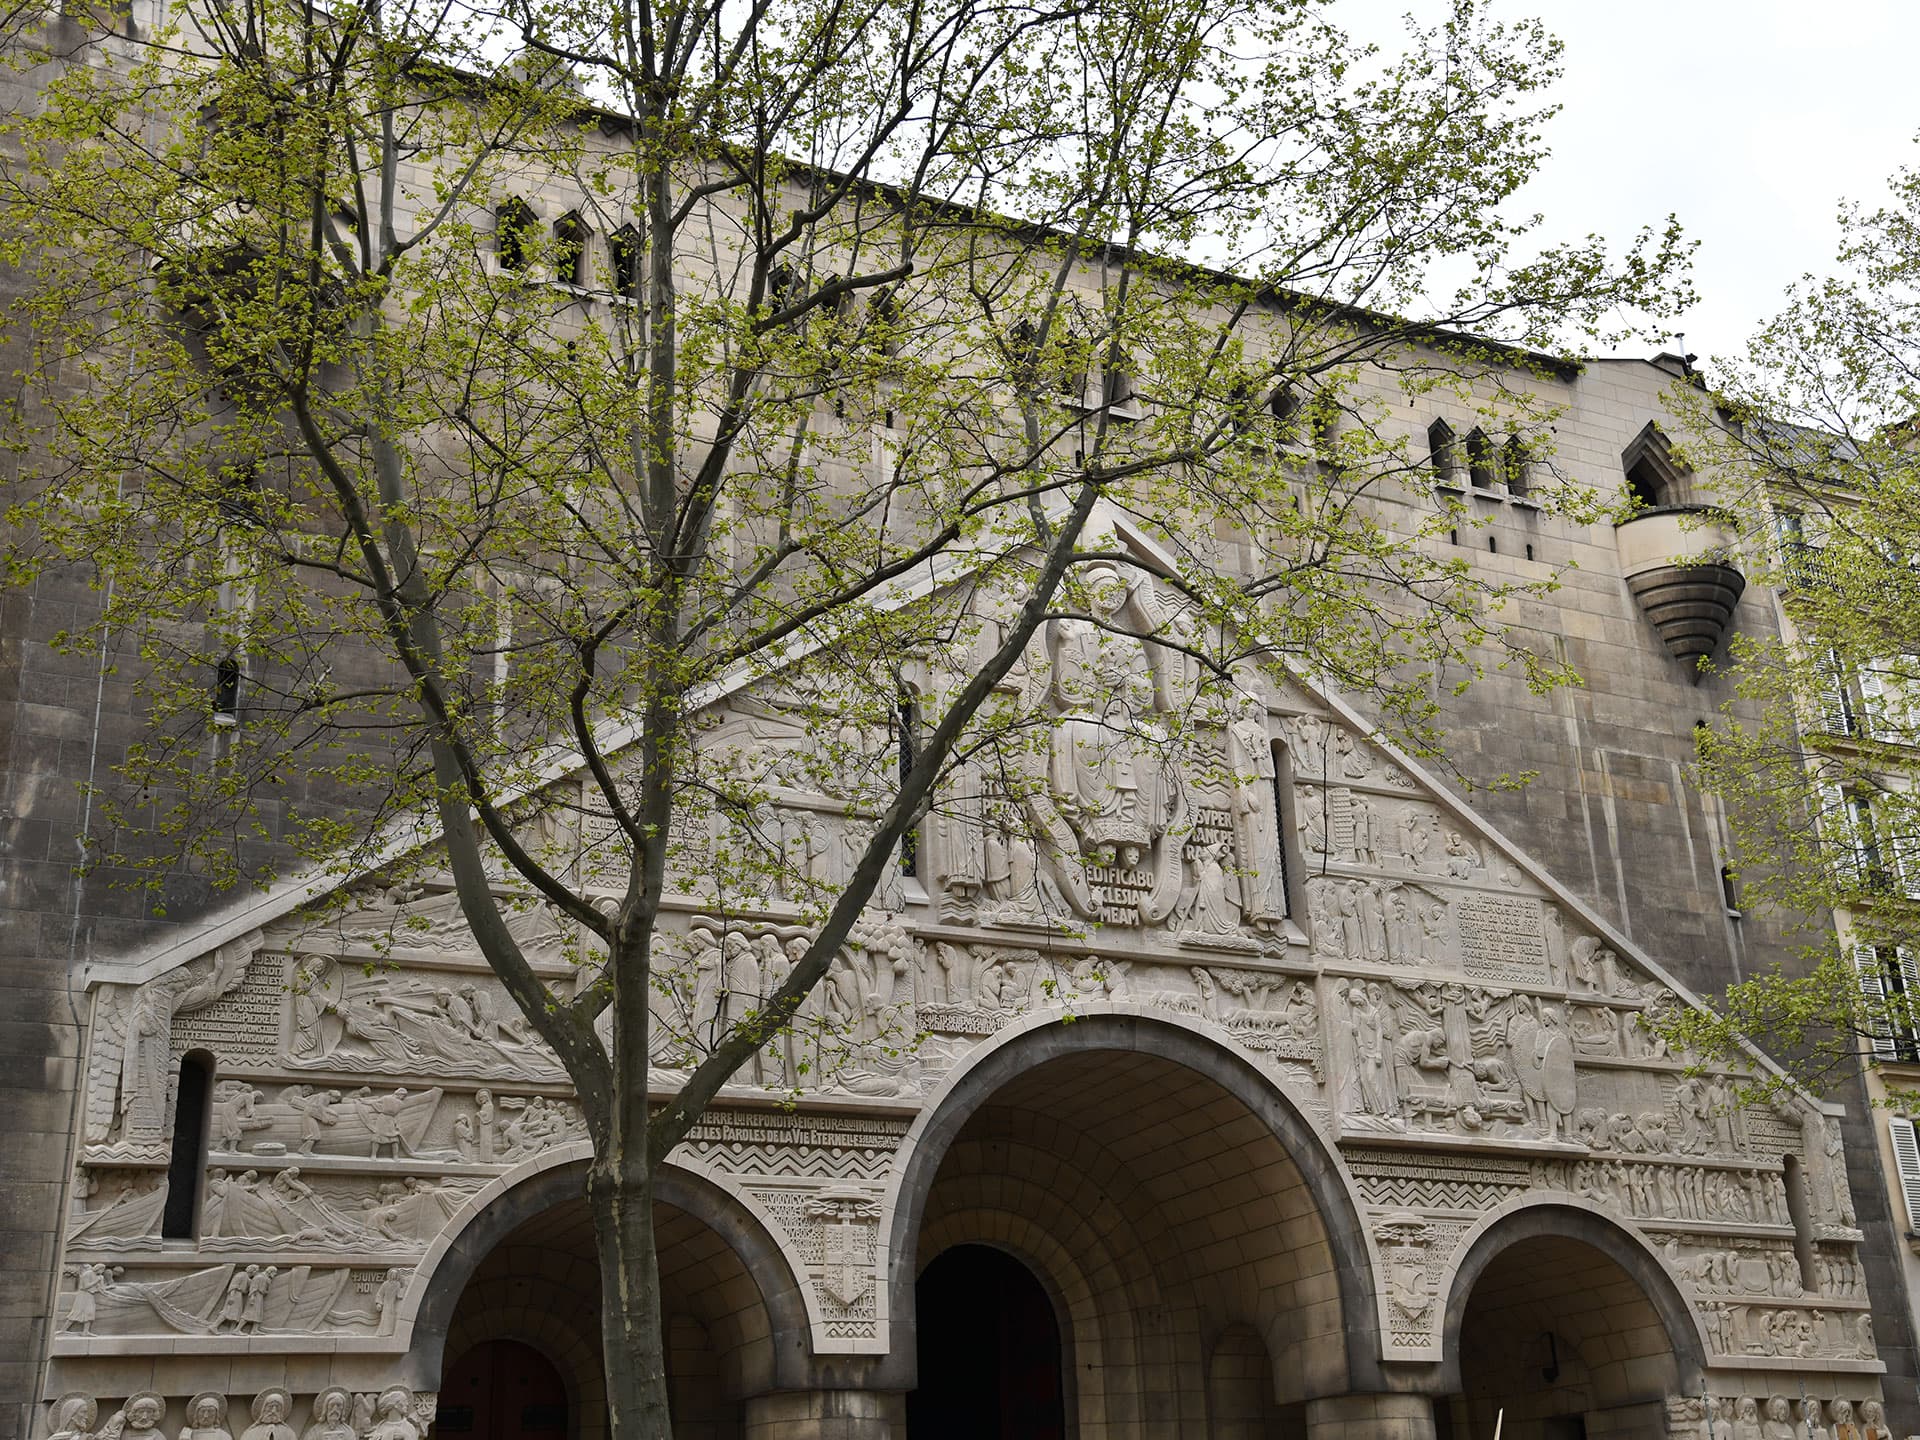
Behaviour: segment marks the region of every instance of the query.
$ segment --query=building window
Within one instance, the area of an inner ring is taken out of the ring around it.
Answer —
[[[1912,1120],[1902,1117],[1890,1117],[1888,1123],[1900,1186],[1907,1214],[1909,1233],[1920,1232],[1920,1141],[1916,1140],[1915,1126]]]
[[[201,1181],[205,1168],[213,1060],[206,1052],[194,1051],[183,1057],[178,1074],[174,1123],[167,1176],[167,1190],[161,1221],[162,1239],[194,1239]]]
[[[903,693],[897,708],[897,758],[899,778],[903,788],[917,758],[917,733],[918,719],[917,702],[911,693]],[[909,827],[901,837],[899,852],[899,869],[903,876],[918,877],[918,836],[916,827]]]
[[[555,278],[562,283],[577,286],[585,284],[590,277],[583,274],[588,234],[587,228],[577,212],[570,212],[556,221],[553,229]]]
[[[1530,490],[1530,473],[1531,459],[1524,444],[1517,435],[1509,438],[1503,449],[1503,466],[1508,494],[1515,498],[1526,498]]]
[[[1429,462],[1434,482],[1438,487],[1454,489],[1459,487],[1459,456],[1455,434],[1445,420],[1437,419],[1428,426]]]
[[[212,703],[212,723],[218,727],[231,728],[239,724],[239,700],[243,669],[239,655],[230,653],[221,659],[215,667]]]
[[[1659,508],[1672,506],[1684,502],[1683,483],[1690,471],[1683,461],[1672,453],[1669,441],[1654,423],[1648,422],[1623,451],[1621,459],[1626,493],[1638,508]]]
[[[1465,442],[1466,461],[1470,484],[1477,489],[1492,491],[1499,486],[1499,461],[1493,444],[1481,429],[1476,428],[1467,435]]]
[[[1281,872],[1276,884],[1270,885],[1268,893],[1278,895],[1282,902],[1284,918],[1292,918],[1303,913],[1303,897],[1296,894],[1304,867],[1294,848],[1298,842],[1298,830],[1295,820],[1295,788],[1290,749],[1284,740],[1273,740],[1271,744],[1274,796],[1274,817],[1278,833],[1275,849]]]
[[[504,272],[519,272],[528,264],[528,248],[536,218],[530,206],[517,197],[510,197],[497,208],[495,216],[496,250],[500,269]]]
[[[1782,1158],[1783,1181],[1790,1221],[1794,1231],[1794,1250],[1803,1290],[1815,1291],[1818,1272],[1814,1263],[1813,1230],[1804,1173],[1800,1157],[1786,1153]]]
[[[623,223],[609,238],[609,255],[614,284],[621,295],[631,298],[637,294],[641,257],[641,245],[639,231],[630,223]]]
[[[1869,1037],[1875,1058],[1903,1063],[1920,1063],[1920,1025],[1916,1024],[1915,1004],[1920,1002],[1920,968],[1916,967],[1914,955],[1905,947],[1855,945],[1853,954],[1863,997],[1876,1012]]]

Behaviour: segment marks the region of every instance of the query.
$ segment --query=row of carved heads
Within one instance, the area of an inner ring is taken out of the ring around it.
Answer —
[[[1790,1399],[1781,1393],[1769,1396],[1673,1397],[1667,1401],[1668,1435],[1679,1440],[1795,1440],[1893,1440],[1881,1402],[1873,1398],[1855,1402],[1841,1397],[1830,1401],[1809,1397]]]
[[[250,1406],[251,1423],[242,1428],[238,1440],[423,1440],[433,1418],[437,1396],[394,1385],[378,1391],[355,1393],[339,1387],[324,1389],[313,1397],[305,1424],[296,1432],[294,1396],[286,1389],[272,1386],[257,1393]],[[166,1425],[170,1402],[153,1390],[132,1394],[100,1424],[98,1403],[90,1396],[72,1392],[54,1401],[48,1416],[48,1440],[235,1440],[230,1424],[228,1396],[205,1390],[182,1403],[180,1428],[174,1433]]]

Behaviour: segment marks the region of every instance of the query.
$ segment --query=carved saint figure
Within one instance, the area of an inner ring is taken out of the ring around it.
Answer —
[[[239,1440],[295,1440],[295,1432],[287,1421],[291,1408],[291,1397],[285,1390],[270,1388],[257,1393],[251,1411],[254,1423],[243,1432]]]
[[[165,1414],[166,1403],[162,1397],[153,1391],[141,1391],[129,1397],[123,1409],[110,1417],[101,1434],[114,1440],[162,1440],[159,1426]]]
[[[333,1387],[318,1393],[313,1402],[311,1420],[301,1436],[301,1440],[357,1440],[351,1421],[351,1396],[345,1388]]]
[[[1860,1440],[1859,1427],[1855,1424],[1852,1403],[1844,1399],[1837,1399],[1831,1402],[1832,1422],[1831,1432],[1832,1440]]]
[[[187,1423],[179,1433],[178,1440],[233,1440],[225,1426],[227,1403],[224,1395],[214,1392],[200,1392],[187,1405]]]
[[[1822,1423],[1822,1405],[1817,1399],[1804,1398],[1798,1402],[1796,1422],[1796,1435],[1806,1440],[1831,1440],[1830,1434]]]
[[[1206,842],[1188,845],[1193,871],[1187,894],[1180,908],[1185,927],[1196,934],[1225,936],[1240,933],[1241,900],[1230,888],[1226,872],[1227,846],[1225,840],[1217,838]]]
[[[422,1440],[420,1428],[411,1415],[413,1397],[411,1392],[403,1387],[392,1387],[380,1393],[376,1402],[376,1420],[365,1436],[363,1440]]]
[[[1788,1400],[1782,1395],[1775,1395],[1768,1400],[1765,1420],[1762,1431],[1763,1440],[1794,1440]]]
[[[49,1432],[47,1440],[92,1440],[92,1432],[97,1416],[97,1404],[92,1398],[76,1393],[70,1393],[55,1401],[49,1416]]]
[[[1166,828],[1177,788],[1166,762],[1156,714],[1156,690],[1138,620],[1125,612],[1139,608],[1127,583],[1114,566],[1095,563],[1083,574],[1091,618],[1061,618],[1048,621],[1045,638],[1051,695],[1057,718],[1053,735],[1049,779],[1054,801],[1087,855],[1101,864],[1130,868],[1141,866]]]
[[[1561,1025],[1557,1009],[1542,1002],[1536,1015],[1527,996],[1519,997],[1507,1034],[1513,1062],[1518,1071],[1528,1122],[1548,1139],[1566,1138],[1574,1108],[1576,1092],[1573,1044]]]
[[[1264,702],[1257,695],[1242,693],[1237,697],[1235,717],[1227,732],[1227,762],[1235,779],[1234,804],[1235,837],[1241,866],[1242,914],[1255,925],[1280,920],[1286,915],[1285,875],[1277,810],[1276,769]]]
[[[1885,1422],[1884,1406],[1881,1401],[1870,1399],[1863,1402],[1860,1408],[1860,1426],[1861,1440],[1893,1440],[1892,1432]]]
[[[388,1268],[374,1295],[374,1306],[379,1322],[379,1334],[386,1335],[393,1334],[398,1320],[400,1302],[406,1290],[406,1272],[398,1268]]]

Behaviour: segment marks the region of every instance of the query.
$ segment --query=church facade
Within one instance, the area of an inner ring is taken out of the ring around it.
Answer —
[[[1538,772],[1526,788],[1468,794],[1382,742],[1363,714],[1304,680],[1255,690],[1180,753],[1095,744],[1077,672],[1124,673],[1146,708],[1177,706],[1178,665],[1147,633],[1055,622],[1019,683],[1047,716],[1050,814],[1005,824],[990,801],[933,818],[810,1004],[844,1043],[828,1064],[800,1032],[753,1062],[671,1157],[657,1191],[675,1429],[688,1437],[1031,1435],[1513,1437],[1869,1435],[1912,1411],[1912,1347],[1885,1194],[1857,1099],[1739,1105],[1734,1074],[1695,1076],[1641,1022],[1786,952],[1723,888],[1720,817],[1685,776],[1693,725],[1724,698],[1692,668],[1700,625],[1772,626],[1772,597],[1668,569],[1672,545],[1545,515],[1521,493],[1443,474],[1490,523],[1455,539],[1473,564],[1521,572],[1575,562],[1562,590],[1515,621],[1582,671],[1585,689],[1542,697],[1497,674],[1451,704],[1463,773]],[[36,871],[10,851],[12,913],[34,935],[8,963],[22,1001],[18,1114],[40,1116],[16,1148],[10,1386],[22,1429],[63,1438],[594,1440],[605,1428],[592,1232],[581,1190],[587,1143],[568,1084],[471,945],[449,887],[367,873],[324,910],[303,892],[247,899],[141,941],[68,891],[25,883],[60,862],[51,844]],[[1557,464],[1596,487],[1686,483],[1659,444],[1666,363],[1600,362],[1567,371]],[[767,986],[804,930],[779,893],[721,912],[687,875],[673,904],[689,962],[659,1004],[684,1030]],[[28,701],[38,657],[17,647],[8,785],[43,804],[73,779],[34,734],[63,724],[59,706]],[[809,743],[772,691],[718,699],[709,742],[775,756]],[[769,824],[831,882],[836,800],[781,783]],[[1138,561],[1102,603],[1155,615],[1153,541],[1116,516],[1105,522]],[[544,974],[567,977],[572,936],[535,910],[514,922]],[[1071,857],[1038,855],[1023,837],[1052,824],[1073,834]],[[688,1059],[664,1041],[653,1056],[665,1096]]]

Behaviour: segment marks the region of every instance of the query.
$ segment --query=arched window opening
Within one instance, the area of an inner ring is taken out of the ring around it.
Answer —
[[[1457,487],[1459,463],[1456,435],[1444,419],[1437,419],[1429,425],[1427,433],[1430,455],[1430,464],[1435,484],[1445,487]]]
[[[1656,508],[1665,506],[1670,503],[1664,480],[1647,460],[1643,458],[1627,471],[1627,491],[1637,506],[1643,508]]]
[[[1499,483],[1499,466],[1494,446],[1482,430],[1476,428],[1467,435],[1465,443],[1466,459],[1470,483],[1475,489],[1495,490]]]
[[[798,271],[790,265],[783,263],[774,267],[768,274],[766,292],[766,309],[771,314],[777,314],[787,309],[799,301],[802,295],[802,280]]]
[[[1627,494],[1639,508],[1657,508],[1685,503],[1684,483],[1690,471],[1683,460],[1673,453],[1670,443],[1654,423],[1648,422],[1622,452],[1622,466]]]
[[[640,232],[630,223],[624,223],[608,238],[612,274],[616,288],[621,295],[631,298],[637,294],[641,254]]]
[[[205,1169],[207,1136],[212,1086],[213,1060],[206,1052],[194,1051],[183,1057],[178,1074],[174,1123],[167,1177],[167,1190],[161,1221],[162,1239],[194,1239],[201,1182]]]
[[[495,215],[496,249],[500,269],[504,272],[519,272],[528,264],[529,239],[537,219],[531,207],[518,197],[510,197],[497,208]]]
[[[1517,435],[1508,439],[1503,452],[1505,479],[1508,492],[1512,497],[1523,498],[1529,494],[1531,458],[1524,443]]]
[[[555,278],[562,283],[576,286],[585,284],[588,278],[583,272],[588,234],[587,227],[577,212],[570,212],[556,221],[553,228]]]

